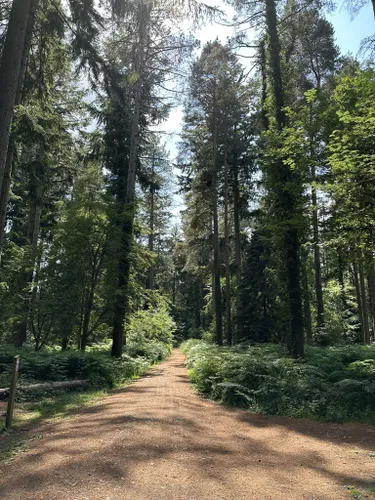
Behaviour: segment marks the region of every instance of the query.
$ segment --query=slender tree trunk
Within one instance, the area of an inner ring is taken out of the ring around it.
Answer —
[[[154,178],[154,165],[152,162],[152,173],[150,193],[151,194],[150,205],[150,229],[148,245],[149,251],[152,252],[154,251],[154,199],[155,195]],[[154,289],[154,263],[152,263],[149,270],[149,284],[148,282],[149,289]]]
[[[78,349],[81,350],[82,350],[82,337],[83,327],[84,309],[83,305],[81,302],[80,311],[80,319],[79,324],[78,345]]]
[[[139,134],[139,125],[141,110],[144,70],[144,63],[146,42],[151,9],[151,5],[142,1],[140,8],[139,29],[139,38],[137,55],[136,55],[134,67],[137,77],[137,81],[135,85],[134,111],[133,116],[131,135],[130,157],[129,164],[127,188],[127,200],[129,204],[134,202],[136,178],[136,169],[138,152]]]
[[[358,269],[355,252],[354,251],[352,252],[353,256],[353,275],[356,293],[358,312],[359,319],[361,327],[362,336],[364,337],[364,331],[363,316],[362,301],[360,287],[360,283],[358,277]]]
[[[316,190],[314,186],[312,186],[312,200],[313,214],[312,218],[313,226],[313,233],[314,259],[315,281],[315,286],[317,310],[317,328],[324,328],[324,306],[322,286],[321,261],[319,241],[318,213],[317,198],[317,194]],[[313,184],[316,180],[316,175],[315,166],[312,166],[311,171]]]
[[[82,327],[82,331],[81,344],[80,348],[83,352],[86,349],[89,337],[90,331],[89,329],[91,316],[94,304],[94,289],[92,288],[89,293],[89,295],[85,309],[83,318]]]
[[[31,0],[13,0],[1,61],[0,66],[0,193],[2,190],[2,186],[4,175],[11,128],[19,83],[22,60],[24,49],[29,11],[30,13]]]
[[[137,76],[137,80],[135,85],[134,104],[134,109],[132,121],[128,174],[127,177],[126,200],[123,217],[124,219],[121,229],[121,254],[119,260],[117,291],[114,309],[114,319],[112,333],[113,344],[111,352],[112,356],[121,357],[123,350],[123,346],[126,342],[124,327],[127,304],[127,295],[130,272],[130,256],[132,247],[134,218],[135,212],[135,199],[136,169],[138,153],[139,139],[139,127],[141,111],[145,49],[151,9],[151,4],[147,4],[142,2],[140,6],[139,15],[139,42],[137,46],[138,49],[135,56],[134,69]]]
[[[33,281],[37,252],[37,248],[40,228],[41,214],[42,210],[38,203],[35,202],[31,210],[27,232],[28,236],[28,240],[31,244],[31,248],[30,257],[26,265],[27,270],[23,274],[23,278],[20,285],[21,293],[26,293],[22,309],[22,317],[15,343],[17,347],[21,347],[27,338],[27,333],[32,295],[32,293],[29,289]]]
[[[344,276],[344,264],[341,251],[340,249],[338,252],[338,277],[340,285],[341,293],[341,298],[343,306],[347,311],[350,308],[347,299],[345,291]]]
[[[13,162],[16,144],[13,134],[10,134],[8,148],[2,184],[0,183],[1,187],[0,194],[0,260],[1,258],[1,252],[4,236],[7,209],[9,200]],[[24,80],[26,72],[34,25],[36,10],[38,6],[39,0],[31,0],[30,12],[28,18],[20,69],[15,100],[15,107],[21,103]]]
[[[224,191],[224,221],[225,243],[225,267],[226,289],[226,340],[229,346],[232,344],[232,337],[231,314],[231,301],[230,278],[230,265],[229,242],[229,231],[228,208],[229,203],[228,196],[228,170],[227,157],[225,152],[224,169],[224,184],[225,182]]]
[[[68,347],[69,344],[70,332],[69,330],[64,330],[62,339],[61,344],[61,351],[66,351]]]
[[[281,69],[280,46],[277,25],[277,18],[275,0],[266,0],[266,21],[269,40],[270,59],[275,107],[276,122],[279,130],[281,131],[285,125],[285,114],[283,110],[284,105],[284,101],[282,79]]]
[[[240,202],[239,196],[238,173],[238,168],[236,163],[234,174],[234,232],[235,254],[236,280],[236,325],[234,342],[240,340],[243,335],[243,312],[241,296],[241,246],[240,223],[240,212],[239,208]]]
[[[130,257],[132,246],[133,225],[134,217],[134,208],[129,208],[123,215],[123,221],[121,225],[121,240],[120,245],[121,249],[121,253],[119,257],[117,288],[114,307],[114,317],[112,335],[113,340],[111,352],[112,356],[121,357],[125,341],[124,328],[125,317],[127,306],[127,294],[130,272]]]
[[[375,271],[372,265],[372,271],[368,278],[369,295],[370,299],[371,314],[372,326],[373,336],[373,340],[375,340]]]
[[[269,122],[267,112],[266,106],[267,94],[267,67],[266,56],[265,43],[265,39],[263,39],[260,45],[260,61],[261,73],[262,85],[261,106],[262,122],[264,130],[268,130],[269,126]]]
[[[282,249],[286,263],[287,284],[290,318],[290,347],[293,357],[297,358],[304,355],[304,338],[302,314],[302,304],[299,277],[299,246],[300,248],[298,229],[292,221],[296,216],[296,201],[295,196],[290,186],[293,180],[293,174],[289,166],[280,161],[276,170],[276,183],[283,187],[277,193],[279,206],[284,218],[282,222]],[[285,125],[285,114],[283,110],[283,90],[281,70],[280,49],[277,26],[277,20],[275,0],[266,0],[266,20],[269,39],[271,72],[272,76],[276,122],[280,133]]]
[[[363,255],[362,251],[360,247],[358,247],[358,263],[361,298],[362,307],[362,311],[363,321],[362,320],[363,328],[363,341],[366,345],[370,343],[370,332],[369,325],[368,310],[366,289],[364,273],[363,266]]]
[[[304,267],[305,267],[302,274],[303,298],[303,308],[304,312],[303,317],[306,342],[308,345],[312,345],[313,341],[312,332],[311,311],[310,302],[310,295],[309,288],[307,271],[308,261],[308,256],[307,251],[303,251],[303,259],[305,260]]]
[[[176,299],[176,273],[174,269],[173,273],[172,284],[172,303],[175,307]]]
[[[222,309],[220,273],[220,253],[219,230],[218,215],[217,174],[217,154],[218,150],[217,137],[218,132],[217,128],[218,126],[216,116],[216,109],[214,109],[215,116],[214,123],[213,145],[212,176],[212,201],[213,223],[213,232],[214,274],[214,302],[216,338],[217,345],[222,345],[223,341],[222,322]],[[214,102],[214,108],[216,105]]]

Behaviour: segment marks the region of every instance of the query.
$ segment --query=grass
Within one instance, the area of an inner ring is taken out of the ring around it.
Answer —
[[[88,406],[107,395],[108,391],[104,390],[90,390],[83,392],[73,392],[63,393],[59,391],[49,395],[37,401],[17,403],[14,415],[13,429],[17,430],[23,425],[55,418],[62,418],[78,410],[83,407]],[[0,432],[4,430],[5,422],[0,423]]]
[[[355,487],[353,486],[347,486],[347,490],[349,491],[350,497],[354,500],[364,500],[364,497],[361,491]]]

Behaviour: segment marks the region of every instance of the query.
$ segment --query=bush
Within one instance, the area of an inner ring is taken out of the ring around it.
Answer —
[[[123,356],[118,359],[109,356],[110,344],[106,342],[89,347],[87,352],[68,351],[62,352],[50,347],[42,352],[36,352],[27,348],[18,350],[11,346],[0,347],[0,387],[8,387],[13,359],[16,354],[21,354],[19,381],[21,386],[32,383],[84,379],[89,379],[91,384],[99,388],[114,387],[133,377],[139,376],[152,364],[162,360],[170,354],[171,350],[175,325],[165,305],[161,303],[158,308],[140,311],[131,315],[127,328],[127,337],[128,343],[125,347]]]
[[[156,360],[154,354],[132,357],[126,353],[120,359],[112,358],[106,353],[82,353],[78,352],[48,353],[38,353],[21,351],[21,357],[19,377],[20,385],[27,385],[33,383],[83,379],[89,379],[91,383],[101,387],[114,387],[126,380],[139,375]],[[8,385],[9,381],[13,356],[8,353],[5,348],[0,353],[0,378],[3,387]],[[163,355],[168,351],[164,350]]]
[[[156,309],[141,310],[134,313],[130,318],[127,328],[127,338],[130,343],[136,343],[140,345],[146,345],[154,342],[158,342],[167,345],[172,345],[173,339],[173,334],[175,330],[175,323],[165,307],[160,307]]]
[[[375,346],[348,346],[340,348],[307,348],[305,361],[297,361],[288,357],[281,346],[267,344],[255,346],[227,348],[215,346],[202,341],[192,339],[182,344],[182,349],[187,355],[187,365],[192,382],[201,394],[230,405],[246,408],[266,414],[276,414],[294,417],[304,417],[334,421],[365,421],[375,424]]]
[[[35,401],[36,393],[22,392],[22,387],[30,384],[48,382],[69,380],[88,379],[91,387],[100,388],[112,388],[120,385],[129,380],[142,374],[153,364],[167,357],[171,351],[171,345],[160,342],[137,344],[133,342],[126,346],[122,358],[112,358],[108,352],[101,352],[95,351],[85,353],[79,352],[36,352],[25,350],[16,350],[11,347],[0,349],[0,388],[9,386],[12,363],[15,354],[21,354],[19,377],[20,394],[25,401],[29,396]]]

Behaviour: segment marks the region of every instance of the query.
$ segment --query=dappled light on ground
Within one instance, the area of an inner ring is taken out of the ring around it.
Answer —
[[[278,417],[267,417],[225,408],[196,396],[189,387],[181,353],[176,350],[168,361],[150,371],[146,376],[129,387],[118,391],[90,408],[83,410],[77,418],[55,421],[29,431],[40,436],[30,442],[29,451],[0,466],[0,498],[12,500],[23,499],[148,499],[332,499],[351,498],[347,486],[361,488],[370,499],[375,473],[375,429],[369,426],[329,424]]]

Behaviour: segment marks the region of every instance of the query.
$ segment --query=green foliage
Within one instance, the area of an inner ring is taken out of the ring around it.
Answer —
[[[239,348],[222,348],[195,340],[190,340],[181,347],[187,355],[187,364],[192,382],[201,394],[229,405],[242,407],[266,414],[276,414],[294,417],[305,417],[333,421],[361,421],[375,423],[375,346],[352,346],[325,348],[307,347],[305,362],[296,361],[288,357],[281,346],[268,344]]]
[[[172,346],[168,343],[155,341],[139,343],[130,342],[121,358],[110,358],[108,351],[77,352],[73,351],[57,352],[35,352],[24,349],[20,350],[10,347],[2,347],[0,351],[0,387],[9,387],[9,382],[13,357],[16,353],[21,354],[21,358],[19,378],[19,398],[26,400],[31,398],[38,400],[45,396],[47,392],[54,394],[55,390],[43,390],[35,392],[22,391],[22,387],[35,383],[70,380],[88,379],[91,387],[102,388],[112,388],[118,386],[131,379],[140,376],[152,364],[162,360],[170,354]]]
[[[173,340],[173,334],[175,330],[175,324],[166,307],[165,306],[155,309],[151,308],[147,310],[140,310],[135,312],[130,318],[127,330],[127,337],[129,341],[139,344],[146,344],[152,342],[160,342],[164,344],[171,345]]]

